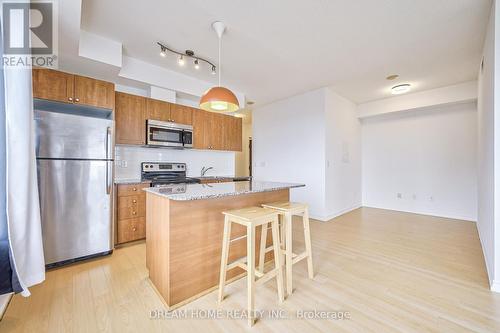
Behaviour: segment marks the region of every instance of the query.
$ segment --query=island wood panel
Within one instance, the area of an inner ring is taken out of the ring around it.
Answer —
[[[146,266],[149,271],[149,277],[154,286],[163,299],[166,304],[170,304],[170,253],[169,249],[170,243],[169,218],[170,207],[169,200],[163,197],[146,192]]]
[[[147,213],[146,240],[147,264],[150,271],[150,278],[165,301],[170,307],[207,292],[218,285],[224,217],[222,211],[260,205],[264,203],[289,200],[289,189],[276,191],[233,196],[215,199],[184,201],[175,201],[147,192]],[[233,261],[246,255],[246,238],[230,244],[229,262]],[[232,224],[232,238],[247,234],[245,228],[236,224]],[[242,273],[241,269],[237,268],[228,272],[227,276],[228,280]],[[256,238],[256,254],[259,254],[260,228],[258,226]],[[272,242],[272,236],[268,235],[268,245]],[[164,281],[168,275],[169,282]]]
[[[167,102],[148,98],[147,101],[147,114],[146,118],[156,120],[169,122],[171,119],[171,110],[172,104]]]
[[[114,84],[109,82],[94,79],[77,75],[74,75],[74,98],[73,102],[76,104],[80,104],[93,106],[110,109],[114,109],[115,101],[115,91]]]

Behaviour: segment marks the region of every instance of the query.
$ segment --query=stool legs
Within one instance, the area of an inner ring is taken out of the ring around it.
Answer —
[[[248,325],[253,326],[255,318],[254,309],[254,302],[255,280],[255,227],[250,225],[247,228],[247,276],[248,306]]]
[[[261,236],[260,243],[259,264],[259,271],[264,274],[264,268],[266,249],[268,224],[267,223],[261,225]],[[273,243],[274,241],[274,235],[273,237]]]
[[[283,279],[282,264],[281,260],[282,258],[282,254],[280,242],[279,229],[279,224],[278,219],[275,219],[272,224],[273,251],[275,263],[275,268],[277,271],[277,285],[279,301],[282,302],[284,301],[284,294]]]
[[[224,288],[226,280],[226,274],[228,262],[229,247],[230,243],[231,229],[231,223],[226,215],[224,223],[224,229],[222,247],[221,265],[220,270],[220,275],[219,288],[218,299],[219,303],[223,301],[224,295]]]
[[[287,294],[288,296],[292,294],[292,267],[293,263],[292,250],[292,215],[289,213],[285,213],[284,216],[285,238],[285,257],[286,265],[285,263],[286,277],[286,282]]]
[[[310,279],[314,279],[313,264],[312,259],[311,238],[310,233],[309,218],[308,209],[305,209],[303,216],[303,223],[305,242],[305,246],[307,255],[308,275]]]

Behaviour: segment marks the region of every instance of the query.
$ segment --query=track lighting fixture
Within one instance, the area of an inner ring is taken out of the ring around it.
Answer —
[[[189,58],[194,59],[194,68],[197,70],[201,68],[201,62],[208,64],[211,68],[212,74],[216,74],[216,66],[210,61],[195,55],[194,51],[190,50],[186,50],[185,52],[180,52],[170,48],[158,41],[157,44],[160,48],[160,56],[166,57],[168,51],[175,54],[179,56],[177,61],[179,66],[184,66],[186,63],[185,57]]]
[[[166,57],[166,48],[163,46],[161,46],[161,49],[160,54],[162,57]]]
[[[216,68],[217,67],[213,66],[212,67],[211,73],[214,75],[216,74]]]
[[[184,66],[185,62],[185,59],[184,61],[183,55],[181,55],[178,60],[178,64],[181,66]]]

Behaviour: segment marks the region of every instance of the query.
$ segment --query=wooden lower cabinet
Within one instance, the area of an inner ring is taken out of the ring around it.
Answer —
[[[128,242],[136,240],[144,239],[146,236],[146,230],[145,217],[141,217],[137,218],[127,219],[122,220],[118,220],[117,243],[119,244]]]
[[[116,243],[119,244],[146,238],[145,209],[146,211],[146,193],[141,189],[149,187],[149,183],[140,183],[138,184],[121,184],[117,185],[117,222],[116,226],[117,230],[116,237]]]

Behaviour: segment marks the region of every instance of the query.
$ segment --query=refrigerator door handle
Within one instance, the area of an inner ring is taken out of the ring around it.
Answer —
[[[107,127],[106,140],[106,159],[111,159],[112,153],[111,148],[112,150],[112,139],[111,134],[112,136],[111,127]]]
[[[106,161],[106,175],[105,179],[106,183],[106,194],[111,194],[112,182],[111,183],[112,175],[112,161]]]

